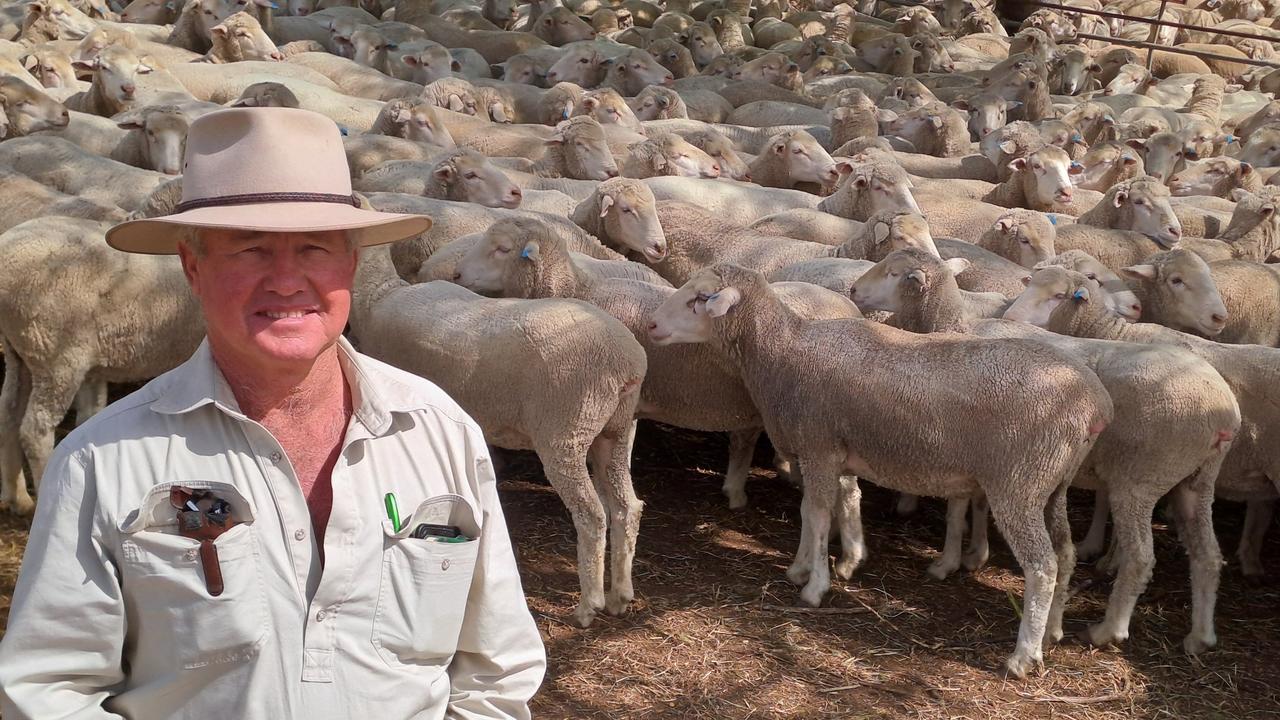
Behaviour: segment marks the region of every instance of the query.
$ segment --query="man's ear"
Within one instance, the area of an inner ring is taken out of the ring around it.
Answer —
[[[707,312],[710,317],[720,317],[724,315],[741,300],[741,294],[737,289],[730,286],[725,288],[714,294],[708,297],[705,307]]]

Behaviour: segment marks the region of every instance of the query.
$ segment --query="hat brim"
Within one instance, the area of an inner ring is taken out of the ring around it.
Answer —
[[[198,228],[211,228],[263,232],[293,232],[297,233],[343,231],[361,247],[390,243],[426,232],[432,226],[432,220],[426,216],[383,212],[324,202],[276,202],[199,208],[172,215],[128,221],[112,227],[106,234],[107,244],[121,251],[144,254],[176,254],[179,241],[190,238]]]

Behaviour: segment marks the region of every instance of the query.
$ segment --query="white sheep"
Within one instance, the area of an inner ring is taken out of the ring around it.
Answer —
[[[474,203],[488,207],[513,209],[520,206],[523,198],[522,191],[485,157],[470,149],[454,149],[429,160],[392,160],[372,168],[353,181],[353,188],[362,192],[401,193],[439,199]]]
[[[186,136],[191,119],[175,106],[149,106],[137,110],[127,111],[111,119],[78,112],[72,113],[71,122],[65,128],[37,133],[32,137],[51,136],[67,140],[88,152],[129,165],[170,175],[181,174]]]
[[[484,429],[486,440],[503,448],[535,450],[546,475],[572,515],[578,538],[578,566],[581,596],[573,617],[580,626],[589,626],[599,608],[620,615],[633,597],[631,570],[643,504],[634,496],[629,467],[635,414],[646,369],[645,352],[624,325],[592,305],[576,300],[496,300],[484,298],[446,281],[411,286],[397,277],[387,249],[377,248],[363,254],[358,271],[351,318],[352,332],[362,352],[438,383]],[[609,533],[611,582],[607,597],[604,588],[606,529]]]
[[[817,606],[830,585],[827,558],[828,532],[844,473],[853,473],[897,490],[944,496],[965,496],[984,490],[1004,536],[1023,567],[1026,584],[1023,618],[1017,645],[1005,667],[1020,678],[1042,659],[1041,641],[1061,638],[1061,617],[1074,558],[1066,515],[1066,488],[1098,436],[1112,420],[1111,401],[1095,375],[1065,355],[1028,343],[917,336],[855,320],[806,322],[784,307],[760,273],[722,264],[698,273],[655,311],[650,333],[656,342],[713,342],[724,348],[740,371],[776,449],[797,461],[803,474],[802,539],[788,578],[805,586],[800,595],[805,604]],[[836,574],[846,578],[854,568],[842,559]],[[822,380],[804,377],[822,367]],[[991,418],[978,426],[973,417]]]
[[[86,151],[70,142],[56,137],[34,136],[10,140],[0,143],[0,167],[17,172],[65,194],[81,196],[99,203],[113,204],[129,211],[139,209],[152,191],[170,178],[165,174],[133,167]]]

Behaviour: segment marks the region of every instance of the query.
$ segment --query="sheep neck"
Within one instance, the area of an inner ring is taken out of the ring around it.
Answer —
[[[757,156],[748,167],[752,180],[763,187],[787,188],[791,186],[789,182],[789,175],[782,163],[770,149]]]
[[[354,283],[351,316],[353,325],[360,326],[371,319],[374,310],[382,300],[396,290],[410,284],[399,278],[391,258],[389,246],[378,246],[361,250]]]
[[[750,287],[737,287],[742,296],[736,307],[723,317],[712,321],[716,340],[715,345],[725,353],[742,372],[745,382],[750,386],[752,377],[771,377],[772,359],[769,352],[759,352],[761,348],[785,348],[790,346],[804,321],[782,301],[762,277],[756,277]]]
[[[1233,253],[1237,258],[1263,262],[1273,253],[1280,249],[1279,232],[1277,232],[1276,222],[1268,218],[1259,218],[1253,225],[1245,222],[1237,224],[1233,221],[1218,238],[1232,246]]]

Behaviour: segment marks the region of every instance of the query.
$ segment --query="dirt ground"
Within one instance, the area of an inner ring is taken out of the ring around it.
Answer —
[[[1072,639],[1046,652],[1046,674],[1023,682],[1004,681],[997,672],[1016,635],[1022,584],[1012,557],[997,539],[989,567],[936,582],[923,573],[943,541],[942,503],[923,501],[920,514],[906,519],[893,516],[890,493],[864,485],[864,511],[870,558],[849,583],[837,581],[822,609],[796,608],[797,592],[783,575],[798,537],[799,492],[767,472],[769,452],[759,452],[747,510],[730,511],[719,490],[726,446],[723,436],[696,434],[650,425],[641,429],[634,464],[636,491],[646,503],[634,571],[637,599],[626,617],[602,616],[586,631],[568,624],[578,594],[572,523],[531,453],[506,454],[500,489],[530,604],[546,642],[551,667],[535,705],[535,717],[544,718],[1122,718],[1280,718],[1280,585],[1245,583],[1233,561],[1224,570],[1217,618],[1220,647],[1195,660],[1182,654],[1180,643],[1189,626],[1188,566],[1171,530],[1157,518],[1155,576],[1135,611],[1131,637],[1122,649],[1092,649]],[[1066,625],[1069,636],[1102,617],[1109,584],[1107,577],[1086,565],[1077,569]],[[26,535],[26,520],[0,516],[0,622],[4,622]],[[1228,557],[1236,544],[1243,507],[1223,502],[1217,507],[1219,538]],[[1274,528],[1263,555],[1271,576],[1280,576],[1280,533]],[[1071,498],[1077,537],[1087,524],[1091,497],[1082,493]]]

